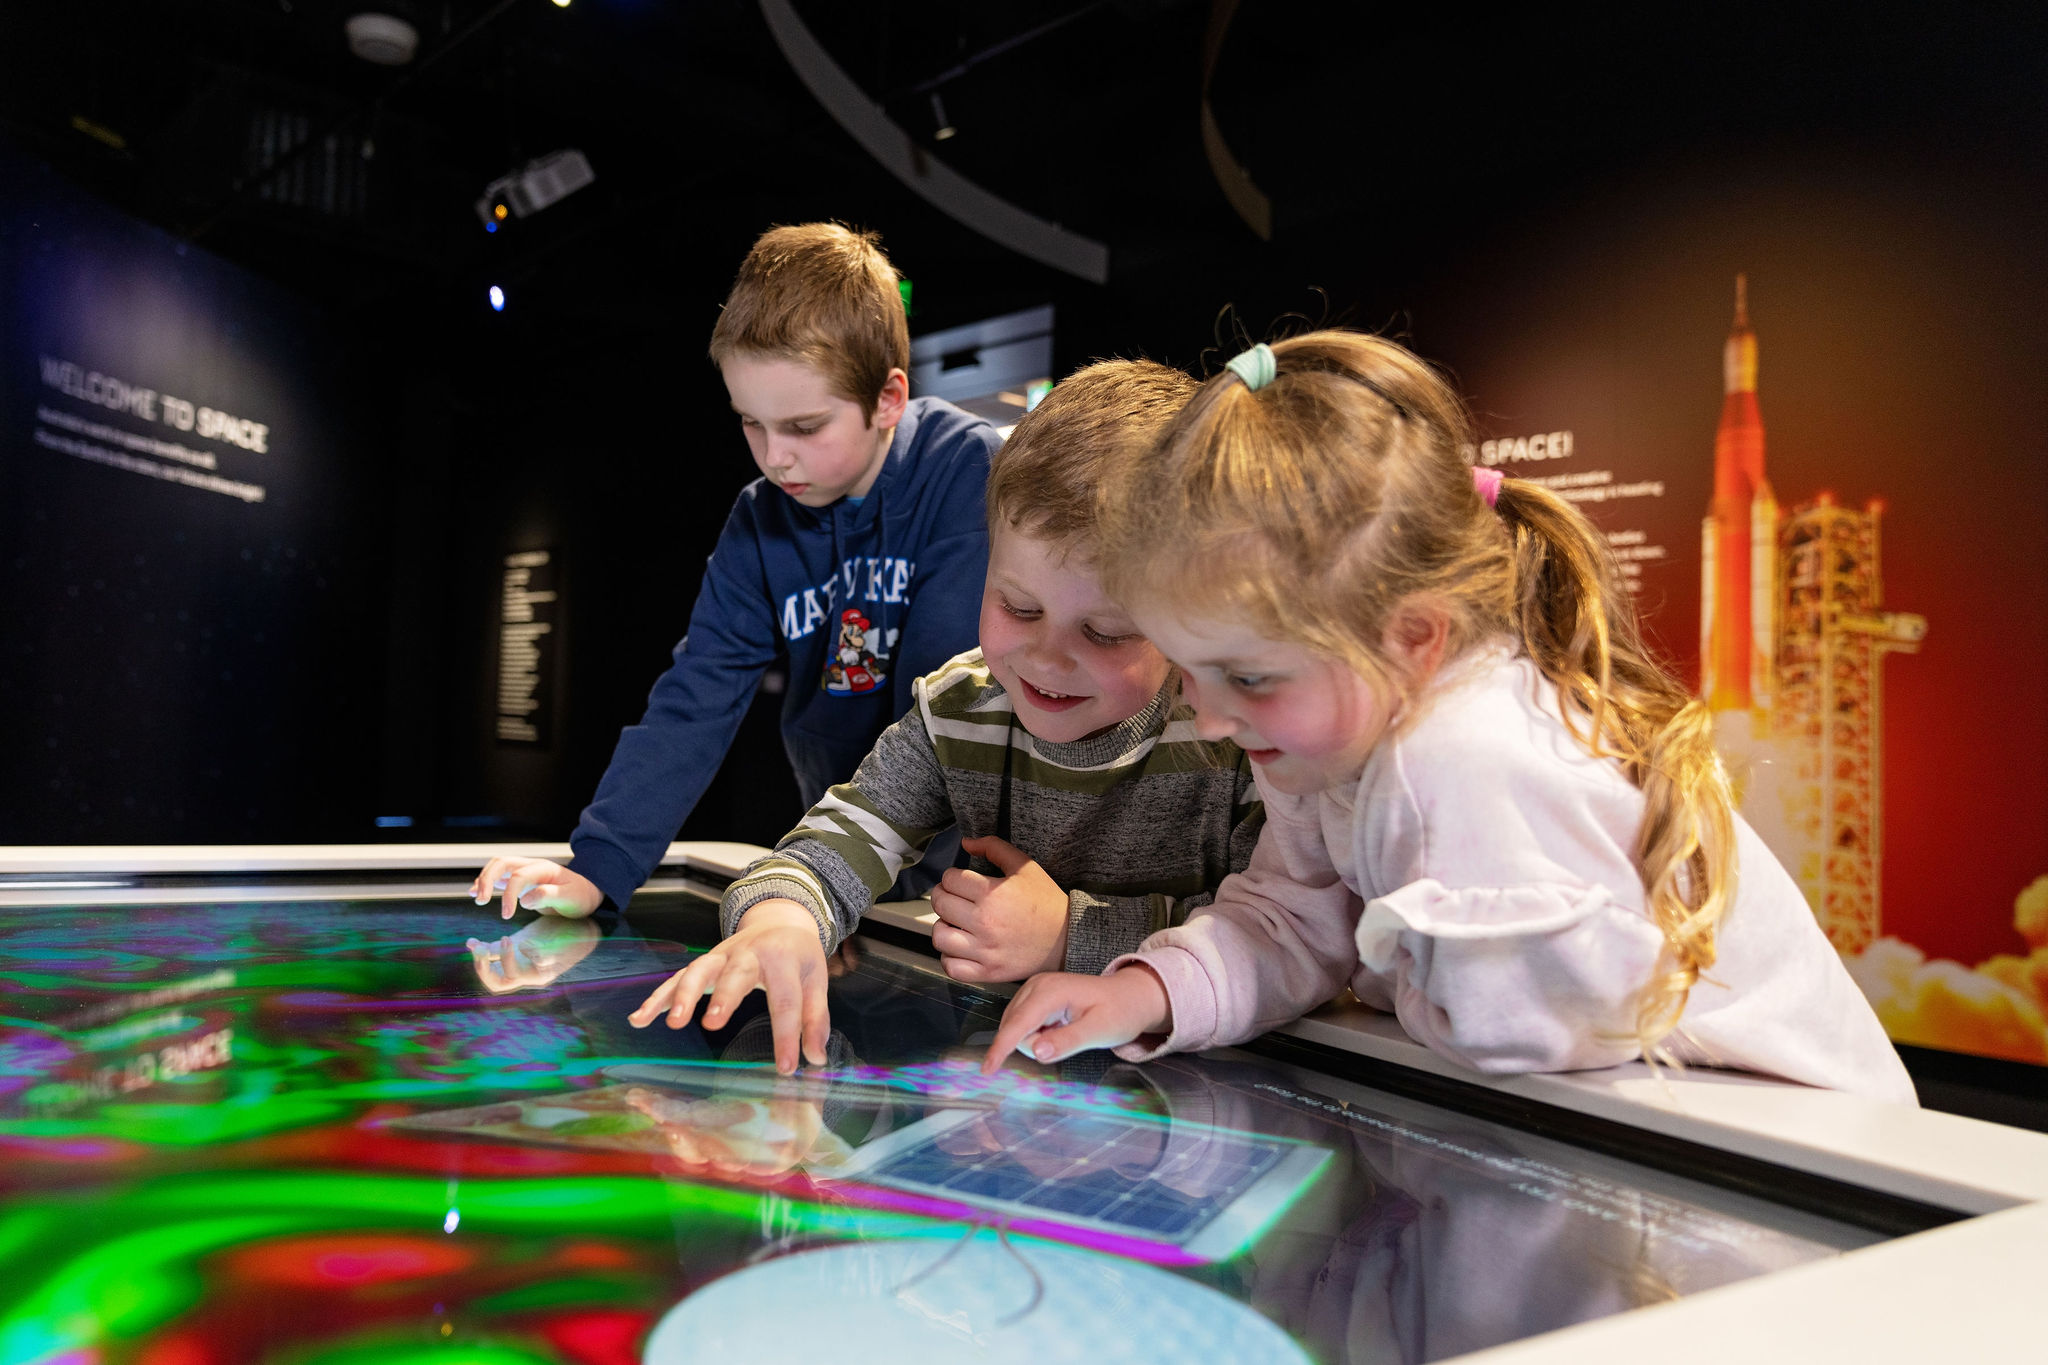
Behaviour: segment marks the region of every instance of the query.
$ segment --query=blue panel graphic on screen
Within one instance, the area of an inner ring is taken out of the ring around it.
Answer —
[[[922,1141],[877,1165],[867,1178],[973,1202],[992,1201],[1022,1206],[1043,1215],[1105,1223],[1155,1238],[1174,1239],[1205,1223],[1258,1182],[1282,1158],[1280,1148],[1211,1131],[1200,1144],[1199,1172],[1166,1156],[1164,1140],[1169,1128],[1154,1121],[1098,1116],[1057,1116],[1048,1112],[1005,1150],[952,1153],[935,1140]],[[1176,1174],[1192,1188],[1176,1186]]]

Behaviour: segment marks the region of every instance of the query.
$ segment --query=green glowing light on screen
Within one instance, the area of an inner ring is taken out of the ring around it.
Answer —
[[[556,1358],[496,1343],[450,1342],[424,1345],[416,1340],[381,1340],[357,1343],[302,1357],[303,1365],[556,1365]]]
[[[540,1309],[613,1303],[637,1305],[648,1296],[647,1286],[639,1281],[608,1280],[584,1277],[546,1281],[479,1298],[470,1302],[465,1311],[469,1314],[492,1317],[528,1312]]]
[[[440,1227],[446,1212],[447,1181],[435,1178],[285,1171],[171,1176],[129,1188],[120,1201],[122,1225],[148,1224],[68,1257],[48,1244],[92,1218],[80,1210],[103,1206],[104,1191],[48,1198],[0,1217],[0,1275],[29,1292],[0,1318],[0,1362],[36,1362],[113,1338],[133,1339],[192,1307],[203,1291],[194,1260],[228,1247],[291,1233],[377,1226],[421,1230]],[[666,1235],[679,1217],[722,1220],[756,1228],[770,1202],[786,1230],[847,1238],[941,1235],[948,1226],[914,1216],[798,1203],[775,1195],[637,1177],[563,1177],[548,1179],[483,1179],[462,1181],[463,1231],[480,1234],[552,1233]],[[353,1361],[485,1361],[445,1345],[368,1343],[317,1357],[322,1365]],[[528,1361],[517,1353],[488,1360]]]
[[[63,1264],[0,1320],[0,1361],[39,1361],[65,1352],[84,1349],[108,1337],[131,1338],[156,1327],[195,1304],[203,1292],[200,1278],[188,1265],[194,1258],[232,1245],[305,1226],[303,1219],[275,1215],[210,1218],[137,1232],[102,1243]],[[10,1277],[19,1281],[21,1267],[13,1267]]]

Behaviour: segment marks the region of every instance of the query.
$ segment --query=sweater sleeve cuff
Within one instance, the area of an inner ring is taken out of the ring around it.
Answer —
[[[626,853],[612,845],[594,839],[572,844],[571,869],[595,885],[614,907],[623,911],[634,894],[645,881],[645,874]]]
[[[1166,990],[1173,1019],[1169,1036],[1147,1035],[1116,1048],[1115,1053],[1126,1061],[1146,1062],[1171,1052],[1195,1051],[1211,1045],[1217,1026],[1217,1004],[1213,987],[1196,956],[1181,947],[1161,946],[1118,957],[1105,970],[1105,975],[1139,963],[1156,973]]]
[[[820,905],[813,889],[799,879],[770,873],[745,879],[728,890],[721,906],[721,937],[730,937],[736,932],[741,918],[754,905],[769,899],[787,899],[802,905],[816,921],[823,949],[828,956],[838,947],[837,937],[825,908]]]

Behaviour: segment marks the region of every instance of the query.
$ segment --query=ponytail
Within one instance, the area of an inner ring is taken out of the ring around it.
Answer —
[[[1636,1029],[1646,1059],[1655,1059],[1683,1012],[1691,987],[1716,961],[1716,930],[1734,894],[1736,873],[1732,795],[1715,749],[1711,713],[1658,665],[1641,640],[1628,592],[1599,533],[1583,515],[1555,494],[1525,480],[1504,479],[1494,506],[1513,537],[1512,623],[1526,653],[1558,690],[1566,724],[1595,756],[1616,758],[1645,796],[1645,814],[1633,853],[1647,896],[1647,912],[1666,940],[1657,969],[1638,999]]]

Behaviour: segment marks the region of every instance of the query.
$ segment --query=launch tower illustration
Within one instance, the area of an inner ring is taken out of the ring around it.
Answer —
[[[1890,652],[1914,652],[1927,629],[1923,616],[1882,610],[1879,549],[1882,504],[1874,500],[1862,512],[1840,507],[1826,492],[1782,517],[1764,469],[1764,430],[1757,398],[1758,346],[1748,319],[1746,277],[1737,275],[1735,319],[1724,349],[1724,401],[1715,444],[1714,497],[1702,531],[1701,694],[1716,715],[1717,734],[1733,768],[1749,777],[1742,795],[1745,815],[1795,876],[1837,950],[1858,953],[1879,934],[1882,825],[1882,658]]]

